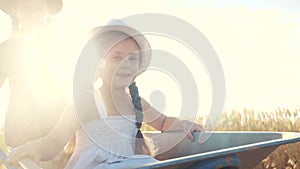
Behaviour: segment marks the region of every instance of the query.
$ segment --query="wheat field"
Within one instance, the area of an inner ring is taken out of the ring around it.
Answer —
[[[300,132],[300,109],[291,110],[279,108],[273,112],[254,112],[253,110],[249,110],[245,109],[241,112],[234,111],[229,113],[224,112],[216,130],[225,131],[271,131],[286,132],[284,131],[293,132]],[[300,142],[291,144],[281,145],[259,164],[254,169],[300,169]],[[204,118],[200,118],[197,120],[201,123],[204,122]]]

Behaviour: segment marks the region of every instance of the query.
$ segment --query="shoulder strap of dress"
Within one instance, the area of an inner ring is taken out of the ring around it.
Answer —
[[[102,100],[104,100],[100,98],[102,98],[101,93],[95,90],[94,95],[95,102],[97,107],[98,112],[100,116],[100,118],[106,118],[108,117],[107,112],[104,105]]]

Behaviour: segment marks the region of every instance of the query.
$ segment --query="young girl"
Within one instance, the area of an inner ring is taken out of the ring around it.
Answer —
[[[180,130],[189,130],[187,137],[193,142],[192,132],[202,130],[202,126],[193,123],[188,121],[181,121],[177,118],[167,117],[153,108],[143,99],[139,96],[138,89],[134,80],[149,64],[150,60],[150,46],[147,39],[135,30],[125,25],[110,25],[96,29],[97,31],[87,45],[96,52],[82,52],[82,55],[93,55],[97,57],[104,57],[97,71],[95,81],[102,81],[101,85],[93,91],[87,91],[95,97],[96,108],[93,108],[93,104],[90,104],[90,100],[81,100],[78,106],[75,98],[75,106],[70,106],[68,110],[64,113],[54,129],[46,136],[13,149],[8,158],[9,163],[16,165],[19,160],[23,158],[30,158],[38,163],[41,160],[48,160],[54,157],[73,136],[76,132],[76,144],[75,149],[70,159],[64,169],[78,169],[87,168],[91,169],[114,168],[133,168],[148,163],[157,161],[152,156],[154,148],[149,142],[145,141],[140,130],[143,121],[159,131]]]

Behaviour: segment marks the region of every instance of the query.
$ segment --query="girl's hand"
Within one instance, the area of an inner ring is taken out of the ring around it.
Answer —
[[[187,136],[190,141],[194,141],[194,136],[191,134],[194,132],[198,132],[205,131],[205,130],[202,125],[194,123],[190,121],[186,120],[182,120],[182,124],[184,128],[184,131],[188,133]]]
[[[19,164],[18,162],[23,159],[27,159],[28,158],[32,160],[38,165],[41,159],[41,149],[42,143],[41,139],[36,139],[38,140],[34,140],[22,145],[12,148],[7,158],[7,162],[12,165],[15,166],[19,166]]]

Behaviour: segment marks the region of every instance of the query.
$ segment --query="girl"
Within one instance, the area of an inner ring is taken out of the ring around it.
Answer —
[[[150,141],[146,143],[140,130],[143,121],[159,131],[180,130],[189,130],[188,136],[191,141],[194,139],[191,133],[194,131],[202,131],[201,126],[188,121],[181,121],[177,118],[167,117],[153,108],[143,99],[139,96],[138,89],[134,80],[149,64],[150,60],[150,46],[145,37],[135,30],[125,25],[111,25],[95,29],[98,30],[87,45],[80,58],[84,55],[92,55],[98,58],[104,56],[102,62],[97,71],[95,80],[103,83],[93,91],[87,91],[96,99],[92,101],[82,95],[74,94],[75,100],[75,107],[71,106],[63,115],[53,130],[46,136],[13,149],[8,158],[9,162],[15,165],[20,159],[29,157],[37,163],[41,160],[48,160],[54,157],[73,136],[76,132],[76,145],[72,156],[65,167],[65,169],[78,169],[87,168],[91,169],[114,168],[133,168],[148,163],[157,161],[150,155],[154,156],[154,149]],[[89,67],[83,68],[83,71],[87,71]],[[92,102],[97,103],[94,109]],[[82,96],[80,101],[75,99]],[[82,78],[86,78],[85,74]]]

